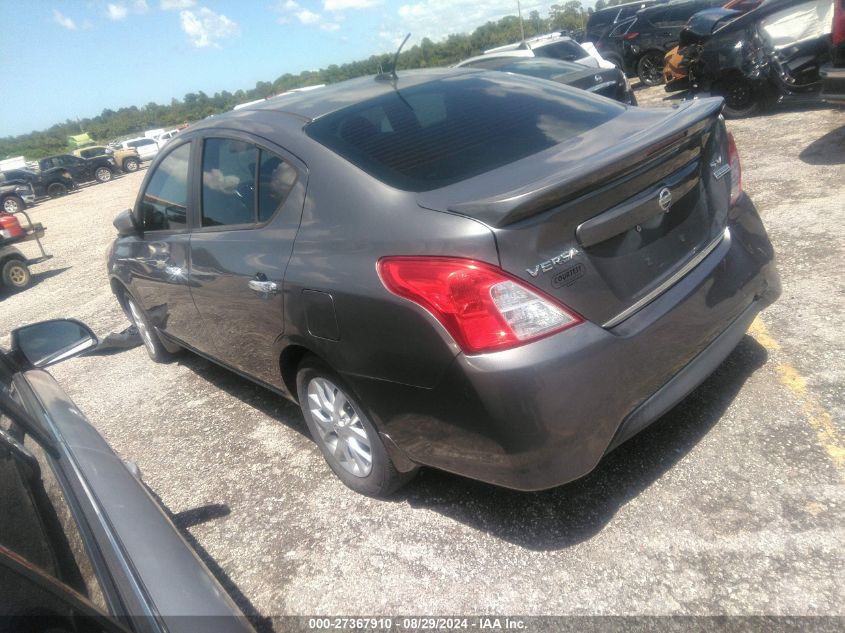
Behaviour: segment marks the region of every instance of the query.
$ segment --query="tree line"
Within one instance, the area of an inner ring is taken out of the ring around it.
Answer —
[[[275,95],[296,88],[333,83],[357,77],[375,74],[390,67],[394,53],[383,53],[365,59],[296,74],[285,73],[272,82],[260,80],[252,89],[230,92],[225,90],[210,96],[201,91],[188,93],[181,99],[173,98],[168,106],[151,102],[143,106],[128,106],[116,110],[104,109],[98,116],[76,120],[68,119],[45,130],[0,139],[0,158],[23,155],[32,160],[68,150],[68,136],[84,132],[100,144],[155,128],[171,128],[230,110],[238,104]],[[401,53],[397,63],[397,70],[451,65],[493,47],[519,41],[532,36],[558,30],[576,32],[584,28],[588,16],[592,9],[584,10],[579,0],[570,0],[562,4],[552,5],[547,17],[543,18],[538,11],[531,11],[521,22],[519,17],[511,15],[478,27],[470,34],[454,34],[436,43],[426,37],[420,43]],[[598,0],[597,8],[619,4],[624,0]]]

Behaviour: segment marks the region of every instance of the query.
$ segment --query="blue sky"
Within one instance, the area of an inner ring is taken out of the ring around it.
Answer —
[[[94,116],[106,108],[162,103],[202,90],[210,95],[221,90],[249,89],[259,80],[271,81],[283,74],[338,64],[394,49],[405,33],[412,32],[411,45],[426,36],[435,41],[455,32],[468,32],[488,20],[516,13],[516,0],[30,0],[21,2],[0,0],[0,18],[4,35],[0,43],[5,92],[0,104],[0,136],[21,134],[70,119]],[[522,0],[523,13],[537,8],[544,17],[553,1]]]

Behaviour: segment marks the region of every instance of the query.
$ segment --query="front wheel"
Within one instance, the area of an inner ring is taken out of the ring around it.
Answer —
[[[147,352],[150,357],[154,362],[161,363],[167,362],[172,359],[172,354],[165,348],[146,314],[137,302],[127,293],[125,296],[125,301],[128,313],[133,323],[136,327]]]
[[[656,51],[650,51],[643,55],[638,62],[637,67],[638,77],[643,84],[650,87],[660,85],[664,80],[663,74],[664,60],[664,54]]]
[[[101,166],[96,169],[94,174],[97,181],[101,183],[107,182],[111,180],[113,175],[111,169]]]
[[[725,101],[724,114],[726,118],[732,119],[748,117],[756,113],[760,107],[760,100],[752,84],[743,78],[735,78],[721,83],[714,87],[713,93],[723,97]]]
[[[22,211],[26,208],[26,205],[22,198],[16,195],[10,195],[3,200],[3,210],[7,213],[16,213]]]
[[[400,473],[389,457],[377,431],[350,390],[330,368],[315,357],[308,357],[301,365],[297,375],[297,393],[306,423],[313,438],[321,450],[328,465],[343,483],[353,490],[362,494],[375,497],[387,496],[409,481],[416,474],[416,470],[406,473]]]
[[[138,170],[140,164],[137,158],[128,158],[123,161],[123,167],[124,171],[129,172],[134,172]]]
[[[4,285],[15,290],[21,290],[25,288],[30,284],[31,278],[31,274],[29,268],[24,262],[17,260],[9,260],[2,266],[2,278]]]

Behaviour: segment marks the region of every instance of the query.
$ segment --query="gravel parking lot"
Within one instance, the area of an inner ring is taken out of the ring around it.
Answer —
[[[778,254],[784,292],[714,375],[662,420],[612,454],[589,477],[554,490],[529,494],[511,492],[429,470],[387,502],[355,495],[332,476],[308,433],[297,407],[197,357],[186,354],[170,365],[152,364],[143,348],[67,362],[51,371],[122,458],[137,462],[148,485],[157,493],[248,613],[258,616],[329,614],[648,614],[845,615],[845,328],[841,326],[845,302],[845,237],[845,111],[823,108],[781,111],[730,123],[742,158],[744,186],[760,210]],[[36,320],[69,316],[88,322],[101,337],[128,325],[108,287],[103,256],[115,233],[111,222],[116,213],[132,205],[144,170],[37,205],[31,215],[48,227],[45,245],[55,258],[34,268],[34,287],[16,295],[0,295],[2,331]],[[643,105],[662,107],[662,87],[637,92]]]

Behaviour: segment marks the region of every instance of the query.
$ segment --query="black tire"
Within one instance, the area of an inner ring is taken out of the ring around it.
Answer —
[[[404,474],[398,471],[388,455],[379,435],[352,391],[334,371],[316,357],[308,356],[300,364],[297,375],[297,393],[304,417],[314,441],[318,445],[331,469],[344,484],[356,492],[373,497],[386,497],[416,476],[417,468]],[[327,384],[336,389],[322,392],[333,393],[332,405],[337,397],[343,397],[346,403],[341,407],[349,424],[336,424],[330,421],[318,422],[320,403],[309,396],[309,388],[319,389]],[[360,468],[361,462],[355,458],[356,453],[366,464],[365,453],[369,453],[369,471]],[[353,473],[350,468],[358,468],[358,474]],[[340,448],[341,443],[347,447],[345,451]],[[337,439],[332,446],[332,437]],[[312,408],[319,412],[312,414]],[[350,446],[358,447],[355,451]],[[361,451],[364,447],[370,450]],[[347,439],[342,439],[344,433]]]
[[[637,73],[640,80],[643,84],[650,87],[659,85],[664,82],[663,70],[664,64],[664,54],[657,51],[649,51],[640,58],[637,64]]]
[[[139,160],[135,158],[128,158],[123,161],[122,167],[124,171],[128,173],[134,172],[138,170],[140,166]]]
[[[62,183],[55,182],[50,184],[47,188],[47,194],[53,198],[57,198],[66,195],[68,192],[68,188]]]
[[[111,169],[105,166],[101,166],[96,168],[94,175],[96,180],[101,183],[109,182],[113,178],[113,173]]]
[[[8,195],[3,200],[3,211],[7,213],[16,213],[26,209],[27,205],[22,198],[16,195]]]
[[[761,106],[759,96],[751,83],[743,78],[737,77],[718,83],[713,89],[713,94],[724,97],[725,103],[723,113],[726,118],[731,119],[745,118],[756,114]]]
[[[147,353],[154,362],[161,363],[169,362],[173,358],[173,354],[167,350],[161,341],[157,332],[151,323],[147,314],[131,295],[124,293],[124,300],[128,316],[137,329]]]
[[[2,267],[2,281],[5,286],[13,290],[21,290],[29,286],[31,279],[31,274],[26,263],[16,259],[12,259],[5,262]]]

